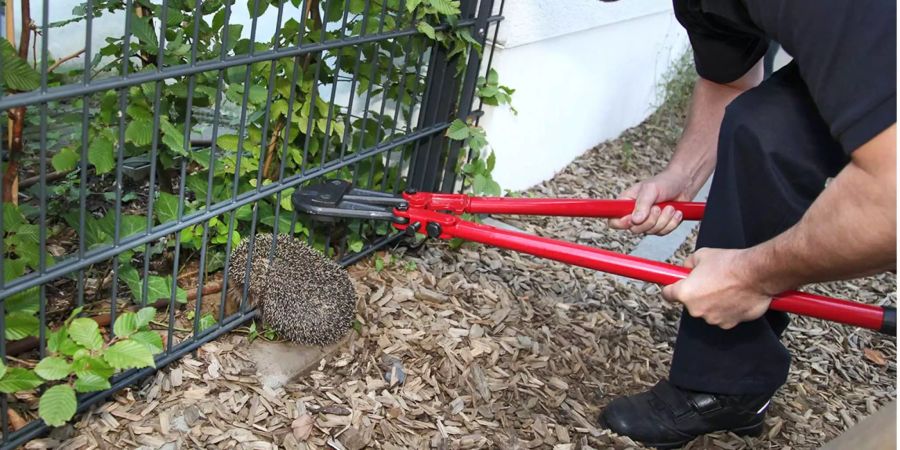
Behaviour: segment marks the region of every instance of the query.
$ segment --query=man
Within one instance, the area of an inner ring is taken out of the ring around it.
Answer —
[[[770,398],[786,380],[791,357],[779,339],[789,322],[786,314],[767,310],[772,295],[807,283],[858,277],[893,269],[896,261],[896,5],[895,0],[674,0],[676,17],[688,32],[700,78],[694,90],[685,131],[668,166],[661,173],[624,191],[621,197],[637,199],[634,213],[611,222],[611,226],[637,233],[666,234],[678,225],[682,216],[669,207],[661,209],[652,204],[669,200],[690,200],[716,168],[696,251],[684,264],[693,269],[687,279],[663,289],[664,298],[684,305],[669,377],[646,392],[613,400],[601,413],[601,422],[616,432],[655,447],[679,447],[701,434],[727,429],[740,434],[759,434]],[[771,39],[780,43],[794,61],[762,82],[762,60]]]

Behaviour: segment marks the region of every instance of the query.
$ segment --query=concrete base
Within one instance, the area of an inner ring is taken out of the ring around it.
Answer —
[[[258,339],[251,344],[249,353],[256,366],[257,374],[262,384],[273,389],[280,387],[293,380],[308,373],[317,367],[322,358],[334,353],[350,341],[354,332],[351,330],[346,336],[336,343],[325,347],[313,346],[284,342],[272,342]]]

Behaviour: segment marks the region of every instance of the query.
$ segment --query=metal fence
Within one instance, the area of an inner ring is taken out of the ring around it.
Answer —
[[[318,226],[293,212],[289,195],[296,187],[325,178],[350,179],[362,187],[396,193],[405,187],[448,192],[464,188],[456,169],[467,159],[459,142],[450,142],[443,136],[453,118],[472,119],[477,77],[489,68],[494,49],[486,47],[484,61],[473,44],[461,52],[427,38],[405,0],[252,0],[247,3],[247,22],[236,24],[237,3],[220,0],[89,0],[75,7],[70,18],[51,20],[63,2],[45,0],[33,6],[34,22],[23,23],[33,48],[23,54],[37,76],[10,63],[0,67],[0,108],[10,119],[0,123],[4,155],[0,198],[4,199],[0,223],[0,298],[4,307],[0,320],[0,356],[7,365],[30,364],[48,354],[48,335],[77,308],[103,325],[114,323],[118,314],[138,306],[154,305],[159,312],[152,326],[165,336],[163,352],[154,359],[158,369],[246,322],[256,314],[243,297],[231,309],[227,281],[231,268],[227,257],[239,239],[252,238],[259,232],[292,233],[348,265],[399,238],[388,229],[364,221]],[[48,431],[36,414],[35,393],[0,396],[1,448],[12,448]],[[461,0],[459,21],[434,23],[435,32],[467,30],[478,44],[490,43],[502,15],[502,0]],[[148,377],[155,368],[122,372],[111,379],[111,389],[78,396],[78,412],[83,412],[116,391]],[[78,40],[85,49],[65,57],[49,52],[55,42]],[[27,425],[13,431],[9,413],[25,417]],[[108,23],[123,27],[110,34]]]

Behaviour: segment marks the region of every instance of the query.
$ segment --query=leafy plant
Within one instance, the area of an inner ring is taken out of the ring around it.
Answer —
[[[113,325],[114,336],[109,341],[105,341],[97,322],[89,318],[77,317],[81,309],[76,309],[62,326],[48,334],[47,343],[48,354],[32,369],[8,367],[0,362],[0,392],[8,394],[33,390],[43,386],[47,389],[40,396],[38,414],[48,425],[57,426],[64,424],[74,416],[77,406],[76,393],[85,393],[110,389],[110,376],[121,370],[155,367],[154,355],[163,351],[163,342],[160,334],[147,328],[157,312],[153,307],[147,307],[134,312],[126,312],[118,316]]]

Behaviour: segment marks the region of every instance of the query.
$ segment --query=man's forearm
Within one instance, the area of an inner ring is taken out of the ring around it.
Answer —
[[[759,84],[762,78],[762,64],[758,64],[740,79],[728,84],[719,84],[701,78],[696,83],[691,100],[684,132],[677,146],[674,154],[666,170],[671,171],[688,180],[688,197],[694,196],[715,168],[719,131],[727,105],[743,92]]]
[[[749,277],[756,282],[770,295],[813,282],[852,278],[882,272],[896,267],[896,129],[894,125],[853,153],[853,161],[845,167],[816,200],[798,223],[787,231],[769,241],[747,250],[744,269]]]

